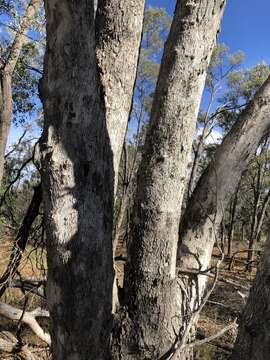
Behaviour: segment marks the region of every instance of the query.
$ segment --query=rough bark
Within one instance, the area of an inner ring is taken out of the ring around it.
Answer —
[[[100,72],[101,80],[105,94],[106,119],[113,155],[115,177],[115,192],[117,187],[119,167],[122,150],[131,108],[139,55],[139,50],[141,41],[143,21],[143,16],[145,0],[99,0],[96,23],[97,41],[97,46],[96,44],[98,65]]]
[[[98,66],[104,97],[106,113],[106,121],[113,157],[114,181],[114,193],[116,196],[118,181],[118,177],[120,162],[128,121],[130,115],[136,76],[142,32],[145,0],[99,0],[96,16],[96,53]],[[115,282],[113,294],[113,313],[118,305],[116,284]],[[115,254],[118,238],[113,236],[113,256]]]
[[[47,46],[45,60],[45,73],[40,87],[45,113],[45,126],[40,145],[43,167],[42,176],[47,225],[49,275],[48,280],[48,300],[53,323],[53,356],[57,359],[110,359],[109,345],[111,324],[113,270],[112,265],[112,230],[113,198],[122,147],[130,110],[137,65],[142,28],[144,1],[100,0],[96,11],[96,1],[91,0],[72,3],[66,0],[45,0],[47,27]]]
[[[18,60],[22,49],[26,41],[26,34],[33,18],[38,9],[40,5],[40,0],[31,0],[28,5],[25,12],[20,25],[20,28],[15,37],[10,49],[8,59],[4,62],[0,62],[0,184],[3,176],[5,153],[10,126],[12,118],[12,77]]]
[[[270,79],[269,77],[256,94],[254,98],[240,115],[238,120],[217,150],[213,160],[201,177],[192,197],[189,202],[180,225],[180,230],[178,254],[178,266],[183,269],[204,270],[209,266],[213,246],[217,238],[217,232],[229,200],[236,189],[242,173],[246,168],[251,158],[254,154],[261,139],[269,130],[270,126]],[[192,306],[201,300],[202,295],[205,288],[206,276],[197,276],[195,282],[191,276],[188,280],[188,287],[192,294]]]
[[[268,240],[262,257],[259,265],[257,274],[243,313],[241,317],[238,334],[231,360],[265,360],[269,358],[270,348],[270,285],[269,281],[270,273],[270,241]]]
[[[45,117],[44,130],[40,143],[42,167],[42,180],[45,209],[48,261],[48,275],[47,294],[52,323],[52,350],[54,359],[62,360],[89,359],[110,359],[109,340],[111,327],[112,285],[113,278],[112,255],[113,172],[113,158],[106,123],[104,98],[99,79],[95,49],[95,26],[93,1],[46,0],[45,6],[47,25],[47,41],[44,76],[40,85]]]
[[[206,72],[219,28],[225,2],[222,0],[213,2],[205,1],[196,2],[190,1],[178,1],[176,7],[171,30],[165,46],[159,77],[155,94],[142,162],[139,170],[137,190],[132,227],[132,240],[128,245],[128,257],[125,281],[126,303],[130,320],[131,332],[127,335],[121,350],[121,355],[127,359],[156,359],[164,355],[175,341],[174,326],[177,330],[179,321],[176,307],[179,299],[175,299],[175,289],[178,285],[175,279],[176,251],[180,213],[178,208],[181,204],[186,183],[186,173],[189,160],[201,95],[203,90]]]
[[[193,163],[188,186],[188,198],[190,198],[194,189],[196,184],[199,167],[199,164],[202,157],[205,146],[206,135],[205,131],[205,127],[204,126],[203,132],[199,140],[196,150],[195,150]]]

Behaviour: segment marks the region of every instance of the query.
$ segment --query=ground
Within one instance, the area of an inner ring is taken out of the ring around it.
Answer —
[[[197,339],[203,339],[215,334],[239,317],[244,306],[248,292],[255,275],[256,269],[254,266],[252,273],[245,271],[245,261],[246,253],[239,253],[236,258],[231,270],[228,269],[231,261],[226,256],[220,268],[219,279],[215,288],[201,314],[198,328]],[[222,336],[208,343],[196,348],[196,358],[200,360],[222,360],[229,359],[232,350],[236,335],[235,331],[231,330]],[[46,254],[39,248],[37,249],[33,246],[28,246],[19,270],[20,276],[24,278],[39,278],[43,276],[46,268]],[[46,304],[41,298],[30,294],[24,294],[18,289],[9,289],[1,300],[15,307],[22,309],[27,301],[27,310],[32,310],[39,306],[45,308]],[[38,339],[27,326],[22,325],[21,335],[23,342],[28,344],[30,349],[35,355],[37,359],[50,360],[49,350],[45,343]],[[10,238],[1,244],[0,253],[1,253],[0,270],[0,274],[4,272],[8,259],[12,242]],[[18,321],[11,321],[0,316],[0,339],[2,331],[9,331],[16,336],[18,329]],[[123,282],[123,272],[125,255],[124,246],[116,254],[121,257],[116,264],[116,269],[118,274],[120,287]],[[0,359],[18,359],[17,355],[10,355],[6,358],[4,354],[0,354]],[[212,259],[214,265],[220,253],[215,248]],[[43,319],[39,319],[39,323],[48,331],[48,322]],[[243,250],[246,244],[235,244],[235,251]],[[211,279],[208,286],[211,287]]]

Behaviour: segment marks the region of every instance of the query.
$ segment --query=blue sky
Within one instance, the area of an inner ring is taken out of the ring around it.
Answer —
[[[248,67],[254,65],[264,60],[270,65],[270,40],[269,42],[270,26],[269,16],[270,12],[270,0],[257,0],[255,5],[254,0],[227,0],[227,4],[223,21],[221,33],[219,39],[220,42],[225,42],[232,52],[239,50],[245,51],[246,57],[245,62],[243,66]],[[165,7],[172,16],[174,10],[176,1],[174,0],[147,0],[148,5],[159,7]],[[10,136],[10,142],[15,141],[23,130],[13,127]]]
[[[263,60],[270,64],[270,43],[269,39],[270,31],[270,22],[269,18],[270,10],[270,0],[227,0],[227,4],[223,21],[221,34],[219,40],[229,46],[232,52],[239,50],[245,51],[246,57],[245,66],[251,66]],[[176,1],[172,0],[147,0],[149,5],[161,7],[165,7],[170,14],[173,14]]]

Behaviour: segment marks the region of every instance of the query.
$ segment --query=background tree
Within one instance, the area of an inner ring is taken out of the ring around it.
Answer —
[[[12,118],[13,105],[12,96],[12,81],[15,69],[17,64],[23,47],[27,41],[27,33],[31,24],[32,20],[37,12],[40,5],[40,0],[33,0],[28,3],[23,16],[22,17],[19,28],[11,42],[4,47],[1,44],[0,59],[0,75],[1,79],[0,102],[0,181],[2,181],[4,164],[4,158],[8,135]]]

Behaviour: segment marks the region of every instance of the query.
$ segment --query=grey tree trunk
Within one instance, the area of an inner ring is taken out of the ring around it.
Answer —
[[[237,122],[218,148],[213,160],[201,177],[192,197],[189,202],[180,225],[180,230],[178,254],[178,265],[181,270],[205,270],[209,266],[214,243],[218,240],[218,229],[231,195],[235,192],[243,171],[245,170],[261,139],[269,130],[270,126],[270,78],[268,78],[247,107],[241,114]],[[195,308],[201,301],[206,283],[206,276],[200,275],[194,279],[194,275],[190,276],[183,276],[182,280],[187,282],[187,290],[191,298],[192,307]]]
[[[230,257],[232,256],[232,248],[234,233],[235,220],[237,203],[238,201],[238,194],[239,188],[237,188],[236,193],[235,193],[231,203],[230,210],[230,219],[228,237],[228,241],[227,256]]]
[[[103,359],[110,359],[110,336],[112,321],[112,287],[113,279],[112,240],[113,198],[123,141],[129,115],[137,65],[142,27],[144,1],[99,0],[97,13],[95,0],[71,2],[67,0],[46,0],[45,5],[47,24],[47,42],[44,77],[39,85],[44,108],[45,122],[43,134],[40,143],[42,167],[42,181],[46,214],[48,250],[48,265],[49,269],[47,294],[52,321],[53,357],[60,360]]]
[[[97,51],[97,61],[104,93],[106,112],[106,121],[112,149],[115,177],[115,191],[117,186],[120,160],[132,103],[140,46],[142,33],[144,6],[146,0],[99,0],[96,23],[97,43],[96,47]]]
[[[15,37],[10,49],[8,58],[5,62],[1,62],[0,58],[0,185],[3,177],[5,152],[7,143],[10,126],[12,118],[13,105],[12,102],[12,79],[14,71],[22,49],[26,41],[26,34],[31,23],[40,5],[40,0],[31,0],[28,5],[26,9],[25,13],[22,19],[19,30]]]
[[[265,250],[259,265],[255,281],[252,288],[244,311],[241,317],[238,334],[231,360],[264,360],[269,359],[270,349],[270,285],[269,281],[270,273],[270,242],[268,238]]]
[[[12,83],[11,85],[12,80],[11,76],[7,75],[3,70],[0,73],[0,184],[2,181],[4,169],[4,165],[5,151],[7,143],[10,126],[12,118]]]
[[[175,289],[177,285],[175,269],[180,211],[186,180],[187,165],[190,159],[191,147],[194,136],[199,106],[207,69],[215,43],[225,3],[223,0],[212,2],[207,1],[193,2],[187,1],[177,1],[171,30],[165,46],[160,72],[155,94],[142,162],[139,171],[136,198],[132,223],[132,240],[128,245],[128,258],[125,276],[125,291],[130,321],[127,326],[128,335],[123,331],[121,351],[116,358],[135,359],[157,359],[170,349],[175,340],[175,330],[179,326],[180,300],[175,298]]]

